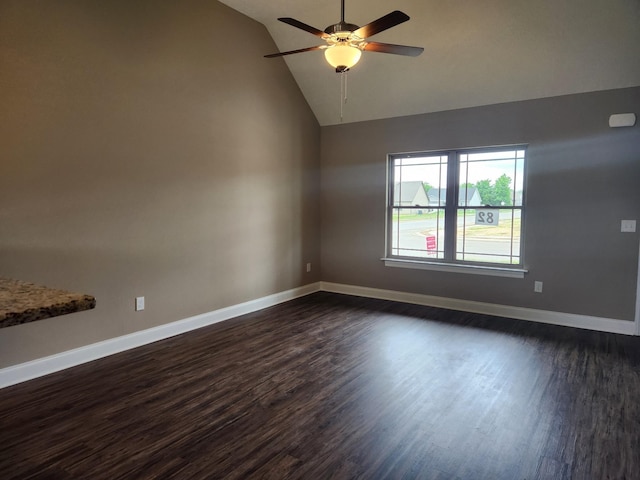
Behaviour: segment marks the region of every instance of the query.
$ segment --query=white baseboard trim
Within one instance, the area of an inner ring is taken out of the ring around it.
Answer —
[[[636,334],[635,322],[599,317],[549,311],[494,304],[427,295],[340,284],[325,282],[321,282],[320,290],[324,291],[415,304],[510,318],[598,331],[629,335]]]
[[[96,343],[9,367],[0,369],[0,388],[6,387],[108,356],[151,343],[168,338],[242,315],[250,313],[316,292],[320,290],[320,282],[311,284],[210,312]]]
[[[636,335],[636,322],[502,305],[365,287],[325,282],[319,282],[308,285],[166,324],[20,364],[0,369],[0,389],[131,349],[171,337],[272,306],[320,291],[324,291],[449,309],[538,322],[563,326],[629,335]]]

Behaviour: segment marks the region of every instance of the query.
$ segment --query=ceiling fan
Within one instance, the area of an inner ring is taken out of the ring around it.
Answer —
[[[359,61],[362,51],[369,51],[409,56],[418,56],[423,52],[424,48],[368,41],[368,38],[390,28],[409,20],[409,16],[398,10],[392,12],[362,27],[344,21],[344,9],[345,1],[341,0],[341,18],[340,22],[329,26],[323,31],[292,18],[287,17],[277,18],[280,21],[308,32],[325,40],[326,44],[322,45],[266,55],[266,59],[316,50],[324,50],[326,59],[331,66],[335,68],[337,73],[345,73]]]

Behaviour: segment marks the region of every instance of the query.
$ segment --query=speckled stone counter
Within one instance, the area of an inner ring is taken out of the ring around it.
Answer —
[[[96,303],[95,298],[89,295],[50,288],[18,280],[0,278],[0,328],[26,323],[94,308]]]

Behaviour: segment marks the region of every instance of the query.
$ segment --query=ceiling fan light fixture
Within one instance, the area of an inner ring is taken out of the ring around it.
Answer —
[[[338,44],[326,48],[324,52],[327,62],[339,72],[343,72],[351,68],[359,62],[362,52],[359,48],[349,45],[344,45]]]

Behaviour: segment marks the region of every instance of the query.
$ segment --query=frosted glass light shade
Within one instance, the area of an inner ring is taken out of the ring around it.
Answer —
[[[328,63],[335,68],[341,67],[352,68],[359,60],[362,53],[360,49],[347,45],[334,45],[324,50],[325,57]]]

